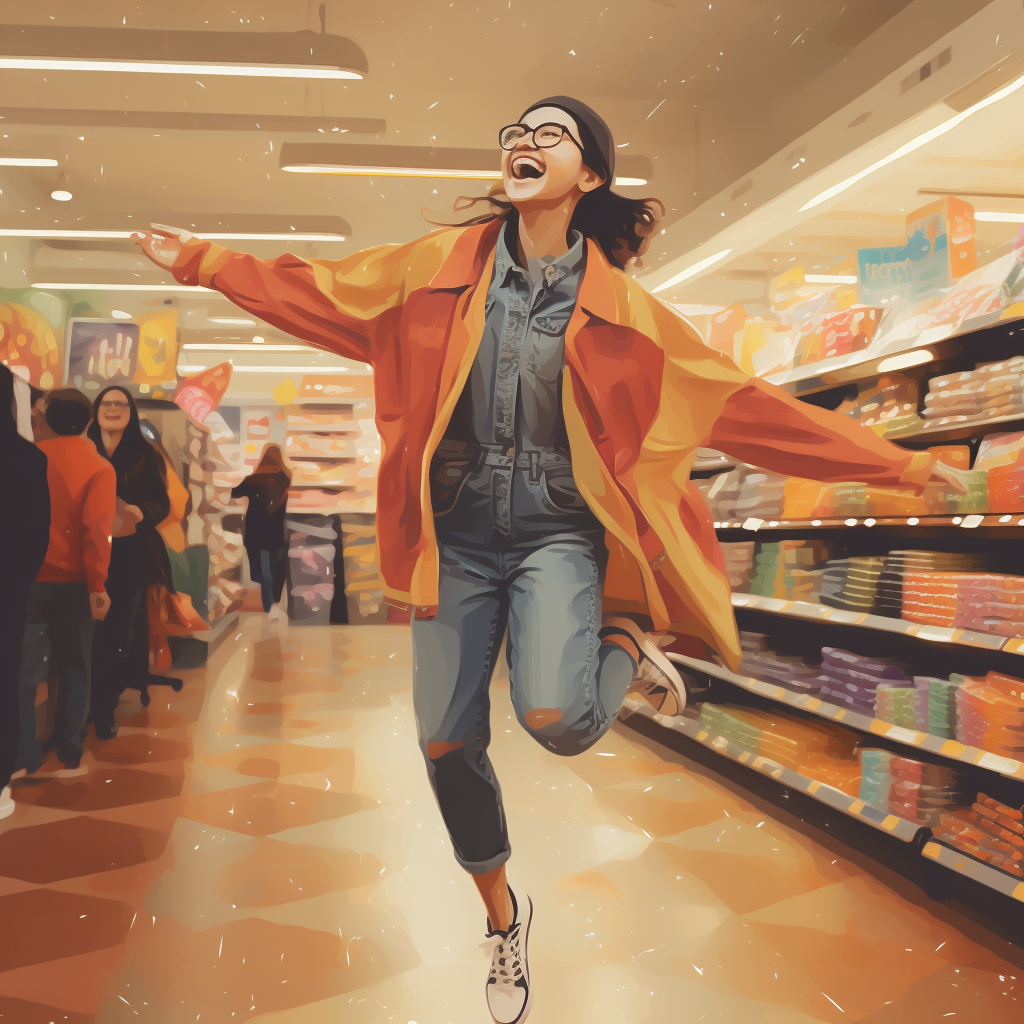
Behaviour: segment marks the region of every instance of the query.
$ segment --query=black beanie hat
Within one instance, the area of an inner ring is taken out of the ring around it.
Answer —
[[[542,107],[554,107],[564,110],[586,131],[582,133],[584,137],[579,140],[583,145],[585,162],[587,166],[605,177],[605,184],[610,187],[614,180],[615,160],[615,147],[611,130],[603,119],[591,107],[579,100],[565,96],[552,96],[533,103],[521,116],[520,122],[532,111]],[[590,139],[585,137],[589,133]],[[588,145],[592,141],[594,145]]]

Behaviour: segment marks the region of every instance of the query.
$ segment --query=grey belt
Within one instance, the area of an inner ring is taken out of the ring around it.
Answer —
[[[516,467],[530,470],[530,479],[534,482],[540,481],[541,472],[549,468],[571,466],[571,460],[565,450],[553,448],[537,450],[516,451],[510,448],[506,449],[496,445],[482,446],[483,461],[482,465],[491,467],[506,468]]]

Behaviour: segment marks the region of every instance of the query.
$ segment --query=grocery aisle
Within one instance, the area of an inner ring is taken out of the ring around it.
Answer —
[[[487,968],[477,896],[455,864],[420,762],[411,709],[411,654],[407,627],[290,627],[277,610],[269,618],[248,615],[203,670],[192,671],[181,695],[161,693],[146,713],[123,703],[121,736],[88,756],[89,776],[18,788],[19,810],[0,827],[1,912],[5,923],[0,1005],[4,1021],[220,1021],[463,1024],[486,1019],[482,990]],[[857,864],[812,840],[714,774],[620,724],[594,750],[570,761],[548,754],[513,721],[505,678],[493,686],[494,760],[503,784],[514,844],[513,874],[537,903],[533,949],[537,999],[531,1021],[897,1022],[1020,1020],[1020,969],[958,932],[955,919],[924,899],[911,904]]]

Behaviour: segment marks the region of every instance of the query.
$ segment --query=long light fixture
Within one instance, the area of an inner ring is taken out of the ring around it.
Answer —
[[[238,317],[206,317],[208,322],[222,325],[241,326],[247,326],[256,327],[256,321],[248,318]]]
[[[66,26],[53,24],[35,25],[3,25],[0,47],[0,70],[76,71],[282,79],[361,80],[368,72],[368,63],[362,50],[351,39],[327,33],[322,19],[320,34],[309,30],[294,32],[178,30],[125,27]]]
[[[438,168],[391,166],[326,165],[322,164],[293,164],[280,168],[285,171],[295,173],[307,173],[370,177],[401,177],[482,180],[502,180],[502,172],[493,170],[477,170],[465,168]],[[618,187],[640,186],[648,184],[646,178],[615,176],[614,185]]]
[[[207,63],[185,63],[153,61],[112,61],[81,59],[27,58],[0,57],[0,69],[9,70],[76,71],[91,71],[210,76],[292,79],[360,80],[364,75],[351,70],[314,67],[259,66]]]
[[[1024,76],[1020,76],[1007,85],[929,130],[917,136],[874,163],[823,191],[801,206],[799,212],[805,212],[837,196],[876,171],[913,152],[947,133],[974,114],[1011,95],[1024,86]]]
[[[50,158],[18,157],[0,156],[0,166],[13,167],[54,167],[58,166],[58,161]]]
[[[650,290],[654,293],[661,292],[695,276],[706,269],[722,260],[732,252],[732,248],[726,248],[692,265],[655,288]]]
[[[974,215],[974,219],[979,222],[1004,223],[1024,223],[1024,212],[975,211]]]
[[[28,287],[43,290],[76,291],[129,291],[158,293],[162,292],[173,293],[189,293],[193,292],[212,293],[217,290],[201,286],[174,285],[160,284],[110,283],[103,284],[94,283],[35,282]]]
[[[132,231],[61,229],[16,229],[0,228],[0,237],[13,237],[67,240],[105,240],[109,239],[128,240],[136,233]],[[263,233],[241,232],[216,232],[214,233],[193,233],[199,238],[212,241],[243,240],[336,242],[345,242],[347,236],[327,233],[299,233],[271,232]]]
[[[805,274],[804,279],[806,283],[815,284],[856,284],[859,280],[857,275],[851,275]]]

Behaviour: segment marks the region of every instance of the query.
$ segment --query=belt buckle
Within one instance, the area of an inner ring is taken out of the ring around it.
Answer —
[[[540,453],[537,451],[529,451],[530,467],[530,478],[531,482],[536,483],[540,481]]]

